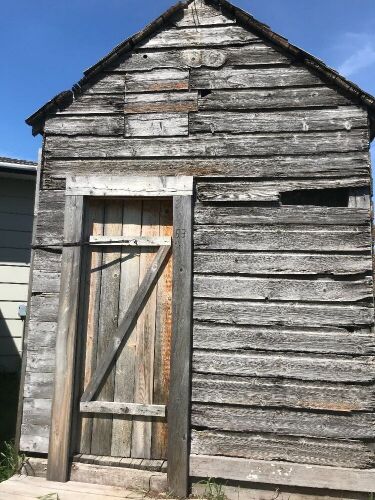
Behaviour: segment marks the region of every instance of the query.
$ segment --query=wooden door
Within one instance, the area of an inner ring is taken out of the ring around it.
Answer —
[[[82,412],[82,403],[77,405],[77,435],[75,441],[75,453],[120,457],[165,459],[167,450],[167,426],[166,417],[146,416],[154,413],[150,410],[167,405],[170,374],[170,351],[172,324],[171,312],[172,292],[172,251],[163,257],[155,282],[149,288],[142,304],[126,337],[117,350],[113,361],[91,401],[96,403],[96,413]],[[132,246],[91,246],[86,250],[82,267],[83,279],[81,307],[79,322],[77,357],[77,382],[78,402],[86,391],[106,353],[113,343],[117,330],[135,299],[136,294],[154,263],[160,247],[156,246],[138,246],[137,242],[148,238],[155,243],[158,237],[171,237],[173,229],[173,215],[172,200],[168,199],[134,199],[112,200],[97,199],[89,201],[84,232],[85,241],[98,237],[116,238],[120,236],[133,238]],[[111,406],[121,410],[116,413],[102,412],[102,408],[107,402],[126,403],[139,409],[135,414],[128,414],[125,405]]]

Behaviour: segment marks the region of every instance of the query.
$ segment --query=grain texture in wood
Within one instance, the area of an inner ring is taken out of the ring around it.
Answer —
[[[126,92],[158,92],[176,90],[189,90],[189,74],[187,70],[171,69],[157,69],[146,72],[127,73],[125,81],[126,83]]]
[[[125,137],[131,137],[174,136],[188,136],[189,132],[188,113],[165,113],[135,114],[125,116]]]
[[[374,466],[374,457],[370,447],[366,444],[354,441],[329,440],[308,438],[303,439],[283,436],[228,432],[192,430],[192,455],[206,455],[250,458],[256,460],[272,460],[279,461],[283,460],[303,464],[327,465],[328,466],[361,468]]]
[[[338,410],[342,412],[349,411],[373,411],[375,406],[375,399],[373,385],[349,384],[337,384],[337,382],[296,380],[291,379],[248,377],[219,374],[220,375],[211,374],[193,373],[192,402],[217,404],[221,405],[252,406],[263,408],[270,407],[278,407],[327,411]]]
[[[53,135],[63,135],[74,136],[81,135],[104,136],[120,136],[124,134],[124,118],[122,115],[100,116],[60,116],[62,115],[47,119],[44,129],[45,133]]]
[[[197,92],[158,92],[154,93],[127,94],[125,97],[125,114],[173,113],[186,113],[190,111],[197,111]]]

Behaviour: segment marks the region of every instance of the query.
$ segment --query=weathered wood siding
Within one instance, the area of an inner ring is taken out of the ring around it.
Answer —
[[[65,179],[68,174],[95,175],[195,175],[196,197],[194,216],[194,312],[191,453],[360,468],[374,467],[375,354],[370,205],[343,207],[281,206],[280,194],[291,191],[339,188],[353,190],[370,186],[368,114],[304,67],[292,61],[223,14],[199,1],[197,14],[188,8],[175,25],[149,39],[102,74],[102,78],[66,109],[47,120],[37,240],[39,245],[54,246],[36,251],[21,449],[43,453],[47,451],[61,252]]]

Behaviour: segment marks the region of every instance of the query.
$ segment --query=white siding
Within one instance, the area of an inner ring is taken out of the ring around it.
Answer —
[[[0,372],[11,372],[16,371],[20,368],[23,328],[23,322],[18,315],[18,305],[27,303],[30,258],[31,248],[30,250],[33,216],[33,211],[35,184],[33,180],[22,180],[0,177]]]

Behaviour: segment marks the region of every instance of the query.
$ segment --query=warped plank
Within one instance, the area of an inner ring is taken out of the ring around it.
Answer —
[[[209,300],[195,299],[193,312],[194,319],[229,324],[277,325],[282,326],[303,326],[307,324],[312,327],[333,326],[352,326],[373,325],[374,321],[372,309],[367,307],[343,305],[312,305],[283,303],[283,304],[276,303],[239,301]]]
[[[118,74],[111,72],[101,72],[98,77],[96,82],[87,86],[83,88],[84,94],[124,94],[125,90],[125,86],[124,75]]]
[[[374,439],[374,432],[375,417],[373,413],[352,413],[334,414],[277,409],[258,409],[243,407],[226,406],[194,403],[192,407],[192,425],[195,426],[216,429],[222,431],[251,432],[260,432],[309,437],[348,439]]]
[[[146,157],[178,157],[201,156],[211,157],[220,156],[248,156],[249,152],[254,156],[263,156],[289,154],[306,154],[311,153],[318,154],[326,152],[337,153],[348,151],[366,151],[368,147],[368,129],[355,129],[350,132],[340,132],[300,134],[286,134],[278,135],[272,134],[236,136],[222,134],[208,135],[196,135],[185,138],[151,138],[147,140],[134,138],[75,137],[53,136],[46,136],[45,150],[49,158],[104,158],[108,157],[117,158]]]
[[[353,358],[345,358],[332,356],[315,356],[304,354],[289,354],[287,358],[284,354],[270,353],[238,352],[202,351],[196,350],[193,355],[193,372],[258,377],[279,377],[302,380],[338,382],[373,383],[375,379],[375,374],[371,372],[371,367],[375,360],[374,356]],[[339,411],[340,405],[335,409]],[[343,406],[345,412],[345,400]]]
[[[361,108],[345,106],[335,109],[310,110],[298,111],[259,112],[227,112],[223,111],[219,112],[202,111],[190,114],[189,127],[189,131],[193,133],[202,133],[206,132],[217,133],[228,132],[234,134],[268,132],[303,132],[325,130],[345,130],[349,131],[353,128],[365,128],[367,125],[367,115]]]
[[[250,68],[226,67],[219,69],[192,68],[190,78],[190,89],[236,89],[257,88],[278,87],[319,85],[323,85],[322,81],[303,67],[295,67],[256,68]]]
[[[187,175],[219,177],[246,177],[251,173],[252,178],[276,177],[281,179],[306,177],[315,178],[345,178],[354,176],[362,177],[366,180],[370,178],[370,168],[368,152],[357,152],[310,155],[290,156],[227,158],[203,159],[199,158],[173,159],[107,159],[85,160],[75,159],[53,160],[46,150],[47,161],[44,168],[43,185],[46,194],[55,189],[65,190],[65,177],[73,175],[89,175],[102,174],[103,170],[109,175],[121,175],[125,169],[130,175],[137,175],[141,172],[145,175]]]
[[[301,409],[309,409],[327,411],[337,410],[341,412],[349,411],[365,411],[372,412],[375,406],[374,385],[348,384],[340,384],[323,381],[305,381],[288,379],[256,378],[219,374],[219,375],[194,373],[192,385],[192,401],[202,403],[213,403],[223,405],[230,405],[268,407],[279,407]]]
[[[366,273],[371,273],[372,269],[372,259],[370,254],[345,255],[325,254],[291,253],[242,252],[234,252],[230,251],[220,252],[206,252],[196,251],[194,257],[194,273],[219,274],[231,274],[274,275],[295,274],[302,275],[306,274],[315,275],[348,275]]]
[[[62,115],[50,118],[45,122],[44,131],[47,134],[66,135],[71,136],[82,135],[105,136],[120,136],[124,134],[124,119],[122,115],[102,116],[60,116]]]
[[[128,71],[147,71],[164,68],[173,68],[184,69],[204,67],[213,68],[219,68],[226,64],[232,66],[244,66],[286,64],[291,63],[287,58],[270,47],[262,43],[257,43],[236,47],[227,47],[224,51],[219,48],[210,48],[202,49],[198,48],[181,50],[182,49],[165,49],[158,51],[154,49],[149,51],[134,51],[131,56],[127,58],[118,65],[112,68],[112,70],[121,72]],[[335,101],[350,103],[343,98],[339,99],[334,97],[334,93],[332,92],[333,103]]]
[[[46,249],[47,250],[41,249],[35,249],[34,254],[34,270],[53,272],[60,273],[61,271],[62,251],[56,249],[55,251]]]
[[[33,275],[33,280],[32,289],[33,293],[58,293],[60,289],[60,277],[61,277],[60,273],[43,271],[38,270],[34,270]]]
[[[308,487],[337,490],[358,491],[368,492],[375,489],[375,469],[359,470],[347,468],[340,468],[295,464],[289,462],[257,460],[223,457],[216,457],[201,455],[191,455],[190,462],[190,471],[192,476],[229,479],[238,481],[242,481],[245,476],[247,480],[259,483],[274,483],[276,475],[278,484],[296,487]]]
[[[327,87],[322,86],[314,88],[286,88],[242,90],[236,92],[216,90],[198,99],[198,110],[208,110],[213,111],[217,110],[224,111],[247,111],[251,109],[265,110],[270,109],[295,108],[303,108],[329,106],[349,105],[350,101],[335,90]],[[255,44],[254,49],[258,47]]]
[[[245,228],[241,226],[198,226],[194,233],[194,244],[196,250],[237,250],[290,251],[319,251],[369,251],[371,247],[370,227],[362,226],[355,228],[351,226],[291,226],[263,226],[261,232],[257,226]]]
[[[198,203],[195,203],[194,220],[195,224],[207,225],[214,224],[245,224],[291,224],[354,225],[354,226],[368,224],[371,218],[369,210],[361,208],[333,207],[325,207],[311,206],[305,207],[299,206],[287,207],[289,206],[267,208],[246,206],[242,207],[230,206],[209,206]],[[277,182],[280,187],[280,191],[284,189],[285,182],[281,179]],[[320,179],[317,184],[322,186],[326,181],[329,186],[331,181],[327,181]],[[198,189],[201,183],[197,183]]]
[[[141,404],[113,402],[95,401],[93,402],[80,402],[80,411],[83,413],[112,414],[119,415],[127,415],[147,417],[166,417],[166,409],[165,405]]]
[[[345,441],[307,438],[301,439],[284,436],[212,431],[200,431],[192,429],[192,455],[200,455],[223,456],[249,458],[256,460],[284,460],[289,462],[342,467],[370,467],[375,465],[373,454],[368,444],[354,441]]]
[[[125,136],[128,137],[179,136],[188,136],[189,132],[189,118],[187,113],[172,113],[162,112],[164,113],[134,114],[125,116]]]
[[[257,36],[241,27],[237,26],[221,26],[217,27],[213,26],[208,28],[200,28],[200,27],[176,29],[176,28],[165,29],[152,37],[138,46],[138,48],[146,49],[196,47],[235,45],[244,44],[260,40]]]
[[[126,94],[125,99],[125,114],[173,113],[186,113],[190,111],[197,111],[197,92],[155,92],[157,93],[133,94]]]
[[[277,278],[261,278],[230,276],[225,275],[219,276],[197,275],[194,278],[194,297],[203,298],[261,300],[317,302],[353,302],[372,299],[373,295],[373,282],[371,277],[353,281],[340,281],[317,279],[313,280]]]
[[[262,201],[279,201],[281,193],[289,192],[299,190],[307,190],[330,189],[342,188],[354,186],[361,186],[365,181],[360,178],[350,178],[346,179],[325,179],[303,180],[293,180],[261,181],[255,182],[248,180],[237,182],[199,182],[197,185],[197,193],[198,199],[202,202],[239,202]]]
[[[125,78],[126,92],[155,92],[175,90],[189,90],[189,73],[187,70],[171,69],[158,69],[146,72],[127,73]]]
[[[274,327],[251,327],[201,323],[197,322],[194,326],[194,349],[200,349],[217,350],[219,345],[222,350],[237,350],[242,351],[253,350],[295,352],[306,352],[327,354],[370,355],[375,355],[375,336],[371,330],[359,330],[352,333],[343,328],[322,328],[312,329],[305,326],[298,329]]]

